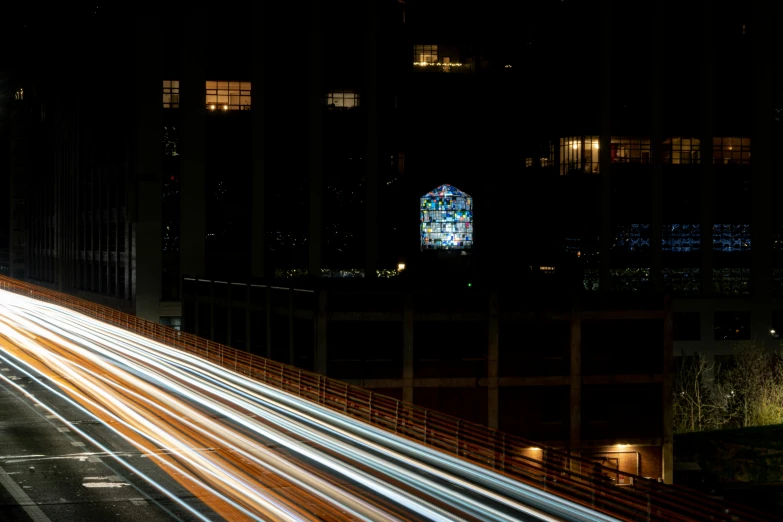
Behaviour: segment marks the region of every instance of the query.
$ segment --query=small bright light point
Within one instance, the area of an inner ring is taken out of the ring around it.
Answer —
[[[468,283],[467,285],[468,287],[472,287],[472,283]]]
[[[776,330],[772,329],[770,330],[770,334],[774,335],[776,334]]]
[[[212,110],[213,110],[217,107],[215,105],[211,105],[210,108]]]
[[[228,105],[224,105],[223,108],[223,110],[228,110]]]
[[[406,267],[405,263],[398,263],[397,270],[400,271],[404,270]]]
[[[542,449],[538,447],[530,447],[529,449],[533,451],[539,451]]]

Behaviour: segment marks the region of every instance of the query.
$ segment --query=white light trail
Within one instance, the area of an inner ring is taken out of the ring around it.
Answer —
[[[0,290],[0,359],[50,392],[102,422],[138,450],[150,456],[163,469],[215,511],[228,518],[255,520],[369,520],[398,521],[413,517],[444,521],[468,519],[507,522],[523,520],[606,522],[616,520],[515,480],[238,374],[210,362],[55,305]],[[43,408],[75,432],[198,517],[205,518],[169,490],[129,464],[122,454],[110,451],[44,403]],[[42,401],[0,373],[1,380],[37,402]],[[35,376],[44,373],[54,384],[50,385]],[[120,487],[121,479],[100,487]]]

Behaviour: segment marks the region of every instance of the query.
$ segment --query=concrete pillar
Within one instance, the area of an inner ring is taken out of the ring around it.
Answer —
[[[488,427],[492,429],[499,429],[499,309],[498,294],[494,292],[489,294],[488,313],[488,419]]]
[[[712,236],[712,230],[714,222],[714,191],[713,138],[714,134],[713,111],[714,92],[713,81],[713,70],[714,62],[713,51],[712,0],[703,0],[703,31],[704,35],[703,52],[702,107],[702,119],[703,123],[701,141],[701,178],[700,182],[701,212],[700,222],[701,234],[701,296],[707,298],[714,297],[713,273],[714,265],[714,258]]]
[[[252,141],[251,222],[251,275],[255,278],[263,278],[266,274],[266,214],[265,151],[265,107],[264,84],[265,80],[264,25],[264,3],[259,3],[254,5],[252,9],[253,23],[253,37],[252,44],[253,48],[251,96],[252,110]]]
[[[664,334],[663,357],[662,410],[662,474],[663,482],[667,484],[673,484],[673,370],[673,322],[671,300],[667,295],[664,302]]]
[[[377,0],[367,0],[368,12],[366,75],[366,91],[364,97],[364,102],[367,119],[365,160],[366,164],[365,233],[365,278],[376,278],[378,250],[378,168],[379,164],[378,151],[378,51]]]
[[[265,319],[266,323],[265,350],[265,356],[268,360],[272,358],[272,289],[267,285],[265,295]]]
[[[403,314],[403,401],[413,403],[414,352],[414,314],[413,297],[410,293],[405,295]]]
[[[753,29],[752,52],[752,212],[751,230],[752,248],[751,288],[754,298],[754,307],[752,313],[752,335],[770,348],[779,346],[779,340],[770,336],[774,255],[773,250],[773,212],[775,201],[773,178],[775,171],[775,132],[774,121],[770,114],[770,107],[775,107],[775,3],[771,0],[753,0],[751,25]]]
[[[309,134],[309,190],[310,212],[309,239],[309,258],[308,271],[310,277],[320,277],[323,260],[323,232],[324,228],[323,217],[324,182],[323,163],[323,103],[321,41],[321,0],[310,0],[311,6],[310,35],[310,81],[309,104],[310,129]]]
[[[137,316],[155,322],[159,322],[162,278],[162,204],[161,199],[162,153],[161,144],[163,124],[161,100],[162,92],[162,72],[160,20],[156,17],[138,17],[136,24],[136,64],[135,71],[136,93],[135,115],[136,119],[136,176],[137,182],[136,219],[133,264],[131,268],[134,272],[135,286],[135,311]]]
[[[581,387],[582,383],[581,378],[581,304],[577,295],[573,300],[570,325],[570,432],[569,442],[572,451],[578,451],[581,445],[581,397],[582,391]]]
[[[663,150],[662,143],[664,138],[664,104],[663,81],[665,30],[665,20],[663,0],[656,0],[652,25],[653,51],[652,61],[651,102],[652,113],[651,144],[652,161],[651,184],[652,207],[651,222],[651,251],[650,278],[652,290],[660,292],[663,288],[662,271],[663,181]]]
[[[325,289],[319,289],[317,296],[317,308],[316,341],[314,363],[314,371],[319,374],[326,375],[327,371],[327,324],[328,320],[327,313],[327,293]]]
[[[289,363],[292,364],[295,359],[295,349],[294,336],[295,328],[294,305],[294,300],[295,296],[293,286],[288,291],[288,320],[289,358]]]
[[[181,155],[181,213],[180,274],[196,277],[206,275],[205,244],[206,233],[205,172],[205,157],[206,143],[205,112],[206,108],[205,87],[206,79],[204,34],[208,12],[202,8],[193,8],[183,23],[183,72],[180,107],[181,123],[180,143]]]
[[[601,0],[600,5],[601,14],[600,29],[600,70],[599,74],[600,88],[600,111],[601,115],[599,161],[601,184],[600,253],[599,291],[606,292],[611,291],[611,257],[612,235],[611,208],[611,74],[610,62],[611,58],[611,0]]]

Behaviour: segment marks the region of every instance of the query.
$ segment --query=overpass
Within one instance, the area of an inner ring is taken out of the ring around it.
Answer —
[[[233,349],[102,306],[5,277],[0,279],[0,385],[42,412],[63,433],[73,434],[73,446],[91,448],[75,456],[108,460],[128,482],[88,482],[84,484],[140,484],[137,489],[168,500],[168,513],[175,519],[210,520],[470,520],[515,521],[703,520],[750,521],[770,520],[770,516],[683,488],[670,486],[598,466],[591,461],[309,372]],[[28,498],[15,476],[0,469],[0,482],[33,520],[48,521],[47,508]],[[64,412],[75,409],[108,433],[99,439]],[[121,444],[148,458],[142,467],[117,448]],[[27,464],[31,454],[4,461]]]

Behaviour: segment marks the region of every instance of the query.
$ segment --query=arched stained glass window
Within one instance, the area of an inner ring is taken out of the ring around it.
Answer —
[[[468,250],[473,248],[473,197],[448,184],[440,186],[421,197],[420,202],[420,233],[422,250]]]

